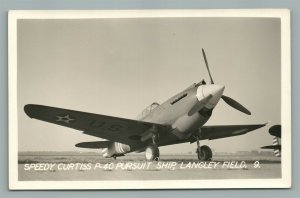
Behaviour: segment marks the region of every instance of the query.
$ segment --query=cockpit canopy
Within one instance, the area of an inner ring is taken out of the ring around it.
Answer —
[[[140,120],[144,118],[152,112],[155,108],[159,106],[160,105],[156,102],[153,102],[153,103],[144,109],[137,117],[138,120]]]

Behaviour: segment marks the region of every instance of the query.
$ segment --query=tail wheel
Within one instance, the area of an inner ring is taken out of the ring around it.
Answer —
[[[205,146],[198,147],[197,151],[198,159],[201,161],[210,161],[212,158],[212,151],[209,146],[203,145]]]
[[[157,146],[158,145],[151,145],[147,147],[145,151],[145,157],[147,161],[158,161],[159,157],[159,150]]]

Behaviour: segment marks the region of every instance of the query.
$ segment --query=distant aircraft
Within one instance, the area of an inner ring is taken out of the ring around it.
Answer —
[[[265,126],[267,124],[245,125],[232,125],[204,126],[211,116],[214,108],[218,103],[221,98],[230,106],[246,114],[251,115],[250,111],[228,96],[223,95],[225,85],[215,85],[211,75],[204,50],[202,48],[202,53],[211,82],[208,86],[204,80],[198,83],[195,83],[169,99],[160,105],[156,102],[147,107],[139,116],[138,120],[134,120],[71,110],[46,106],[31,104],[24,105],[24,110],[29,117],[71,128],[81,131],[85,134],[105,139],[108,141],[81,142],[75,145],[76,147],[85,148],[102,149],[103,156],[108,158],[113,157],[123,156],[127,153],[134,152],[145,152],[145,158],[150,161],[159,159],[159,147],[169,145],[189,142],[192,143],[197,142],[197,147],[196,152],[199,160],[205,161],[212,159],[212,150],[206,145],[200,146],[200,140],[210,139],[209,140],[241,135]]]
[[[271,127],[270,127],[269,131],[270,135],[274,136],[273,139],[273,145],[266,146],[260,147],[263,149],[273,149],[275,156],[280,157],[281,155],[281,125],[275,125]]]

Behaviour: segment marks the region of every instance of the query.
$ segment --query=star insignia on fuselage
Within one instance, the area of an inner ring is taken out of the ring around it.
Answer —
[[[72,121],[75,121],[75,118],[74,118],[67,114],[67,115],[60,116],[58,115],[55,117],[57,118],[56,121],[59,122],[64,122],[68,124]]]

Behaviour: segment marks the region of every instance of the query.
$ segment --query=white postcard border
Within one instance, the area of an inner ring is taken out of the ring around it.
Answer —
[[[84,10],[80,11],[64,10],[55,11],[45,10],[9,11],[8,24],[8,56],[9,68],[8,72],[9,82],[9,165],[9,189],[14,190],[45,189],[122,189],[176,189],[223,188],[291,188],[291,64],[290,29],[290,12],[286,9],[231,9],[223,10],[218,10],[103,10],[99,11],[93,10]],[[230,17],[248,17],[271,18],[281,18],[281,80],[281,117],[284,134],[282,141],[283,146],[282,151],[282,179],[235,179],[201,180],[168,180],[142,181],[18,181],[18,144],[17,83],[17,19],[77,19],[100,18],[149,18],[153,17]]]

